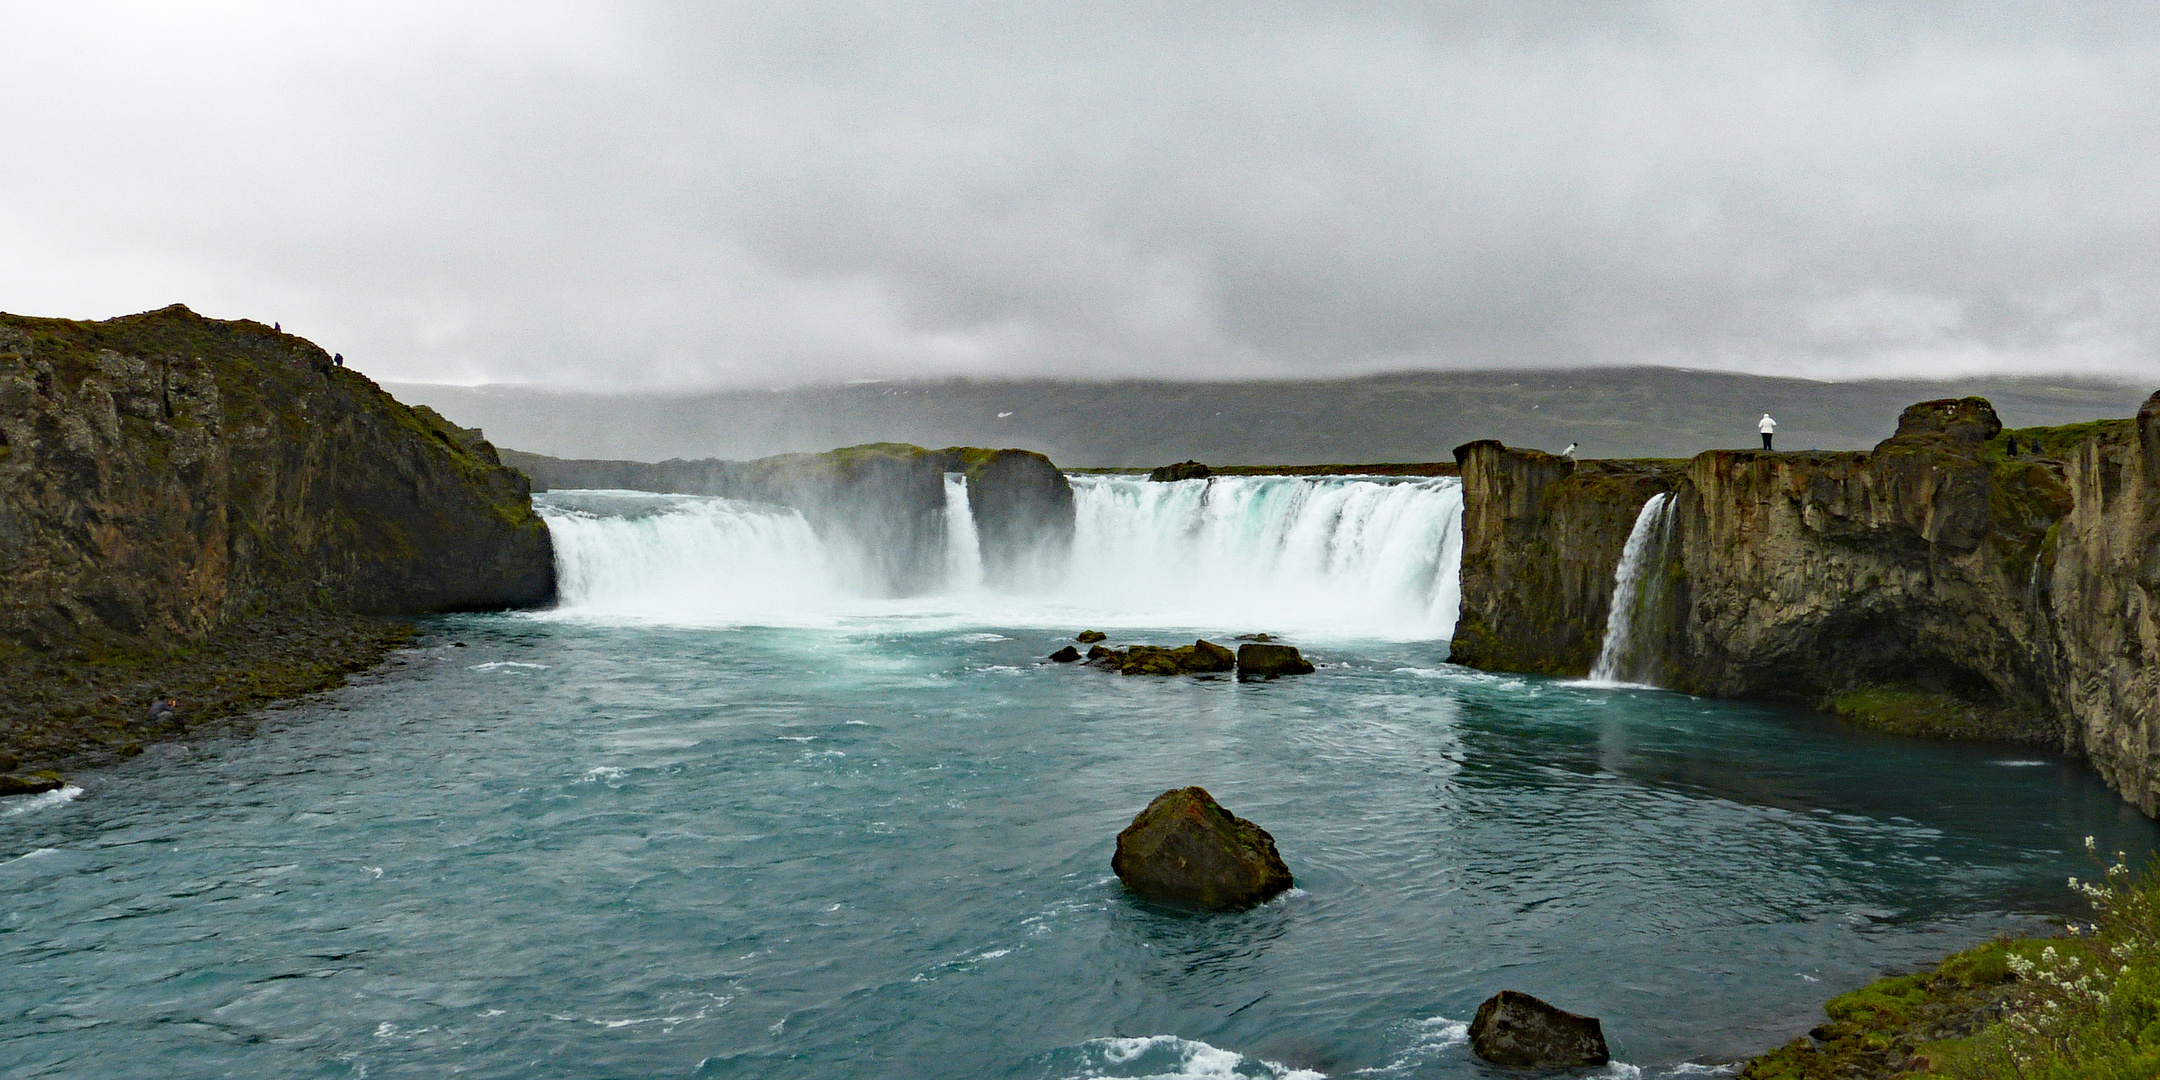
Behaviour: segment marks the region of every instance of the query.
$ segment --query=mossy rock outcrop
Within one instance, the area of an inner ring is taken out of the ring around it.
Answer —
[[[1200,911],[1231,910],[1253,906],[1293,886],[1293,878],[1268,831],[1225,810],[1201,787],[1168,790],[1151,801],[1118,836],[1112,868],[1129,890],[1154,903]]]
[[[1281,676],[1311,674],[1316,668],[1304,658],[1295,646],[1256,642],[1247,642],[1239,646],[1235,657],[1238,675],[1241,680],[1256,679],[1273,679]]]
[[[1169,676],[1234,672],[1237,666],[1237,654],[1222,646],[1200,639],[1191,645],[1172,648],[1146,645],[1134,645],[1122,650],[1113,650],[1098,646],[1089,651],[1090,662],[1129,675]]]
[[[555,567],[547,530],[530,505],[528,482],[477,435],[424,410],[408,408],[307,341],[252,322],[209,320],[178,306],[99,322],[0,316],[0,469],[0,635],[42,649],[85,638],[188,639],[255,612],[296,608],[398,614],[535,605],[553,600]]]
[[[1206,464],[1193,460],[1189,460],[1159,467],[1149,471],[1148,480],[1158,482],[1173,482],[1191,479],[1204,479],[1213,476],[1212,470]]]
[[[100,746],[121,754],[136,741],[113,726],[137,724],[150,690],[176,688],[173,677],[217,668],[216,680],[190,689],[257,684],[288,694],[330,685],[410,634],[373,617],[542,605],[555,597],[555,567],[548,530],[531,506],[528,478],[504,464],[479,431],[457,427],[426,408],[408,408],[315,345],[256,322],[211,320],[178,306],[97,322],[0,315],[0,742],[31,761],[74,760]],[[305,676],[266,675],[258,662],[280,668],[291,654]],[[348,650],[324,639],[351,633],[367,640]],[[265,645],[302,626],[313,636]],[[220,654],[215,663],[196,663],[205,648]]]

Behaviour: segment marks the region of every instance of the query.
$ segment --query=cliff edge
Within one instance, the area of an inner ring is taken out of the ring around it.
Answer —
[[[2081,754],[2147,814],[2160,813],[2160,639],[2152,605],[2160,586],[2160,393],[2134,419],[2006,433],[1990,404],[1979,397],[1920,403],[1905,410],[1896,434],[1869,452],[1708,451],[1687,462],[1574,462],[1485,442],[1461,447],[1465,493],[1464,603],[1451,658],[1476,667],[1562,674],[1585,674],[1600,650],[1621,549],[1650,495],[1667,494],[1664,542],[1646,551],[1639,579],[1646,602],[1629,614],[1651,683],[1695,694],[1793,699],[1892,731],[2041,743]]]
[[[537,605],[553,599],[555,569],[547,530],[530,505],[529,483],[483,440],[424,409],[408,408],[310,343],[253,322],[211,320],[178,306],[97,323],[0,315],[0,649],[17,669],[73,663],[74,681],[86,681],[89,658],[109,665],[210,640],[255,622],[304,623],[328,633],[323,617],[389,615]],[[37,705],[59,689],[30,687],[8,705],[16,734],[56,721],[125,719],[143,705],[115,691],[72,705]],[[246,647],[233,644],[229,676],[246,665]]]

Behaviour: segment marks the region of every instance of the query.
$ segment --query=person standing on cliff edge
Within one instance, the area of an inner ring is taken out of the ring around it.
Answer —
[[[1758,429],[1762,438],[1762,449],[1766,451],[1772,450],[1773,435],[1776,427],[1776,421],[1766,412],[1758,423]]]

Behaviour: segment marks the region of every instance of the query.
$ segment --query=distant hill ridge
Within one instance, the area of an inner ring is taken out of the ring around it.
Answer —
[[[513,386],[388,385],[403,400],[430,405],[458,423],[483,428],[496,444],[563,457],[643,460],[755,457],[875,442],[1020,447],[1041,452],[1065,467],[1139,467],[1192,458],[1221,466],[1451,460],[1452,447],[1481,437],[1555,451],[1577,442],[1584,457],[1687,457],[1706,449],[1755,445],[1755,420],[1766,411],[1779,420],[1779,448],[1868,448],[1892,434],[1899,410],[1912,401],[1977,394],[1988,397],[2011,426],[2050,425],[2135,414],[2148,388],[2097,380],[1983,378],[1831,382],[1662,368],[1612,368],[1569,371],[1494,371],[1395,374],[1336,380],[1239,382],[922,381],[691,393],[599,394]]]

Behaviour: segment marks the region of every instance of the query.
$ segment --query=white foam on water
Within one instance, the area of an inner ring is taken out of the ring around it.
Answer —
[[[1200,1041],[1169,1035],[1092,1039],[1080,1047],[1082,1071],[1071,1075],[1070,1080],[1111,1077],[1127,1080],[1326,1080],[1325,1074],[1250,1057]]]
[[[36,848],[16,858],[0,861],[0,866],[10,865],[51,855],[59,849],[52,848]]]
[[[2053,763],[2043,760],[1993,760],[1988,764],[2004,767],[2039,767],[2048,765]]]
[[[73,801],[84,793],[84,789],[73,784],[59,789],[27,797],[18,797],[11,799],[4,809],[0,809],[0,817],[9,817],[56,807]]]
[[[518,669],[545,670],[549,666],[544,664],[510,661],[495,661],[470,666],[468,670],[479,671],[492,671],[504,669]]]

